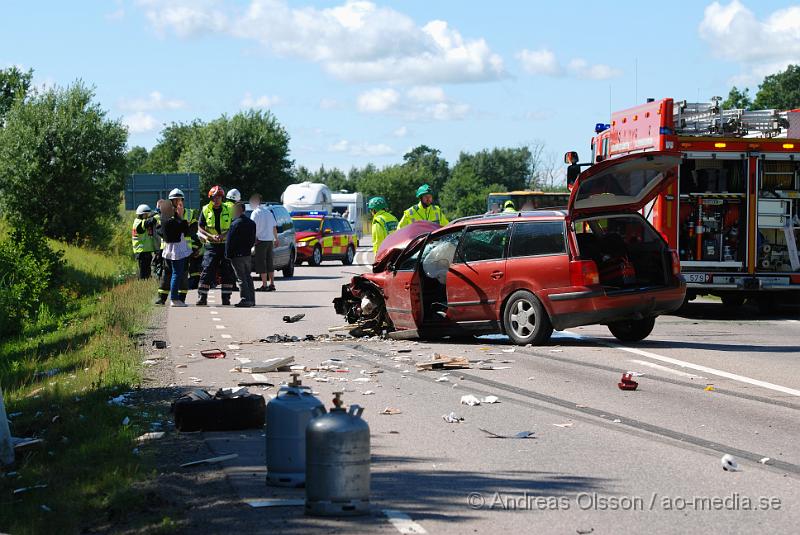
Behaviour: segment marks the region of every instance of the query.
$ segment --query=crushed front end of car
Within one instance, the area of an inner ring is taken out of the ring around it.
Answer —
[[[352,278],[351,282],[342,286],[342,292],[341,297],[335,298],[333,302],[336,313],[344,316],[349,324],[354,326],[348,333],[356,337],[382,335],[394,329],[387,314],[382,289],[375,281],[370,280],[369,275],[360,275]]]

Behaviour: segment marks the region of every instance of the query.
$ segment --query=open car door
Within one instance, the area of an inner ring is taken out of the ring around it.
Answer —
[[[401,331],[417,331],[422,324],[423,314],[421,295],[421,280],[419,259],[425,243],[430,235],[428,233],[413,239],[392,265],[392,273],[388,274],[383,287],[386,310],[396,330]]]
[[[601,162],[590,167],[579,176],[572,189],[568,207],[571,219],[593,213],[613,211],[622,212],[634,212],[640,210],[651,201],[677,177],[677,169],[682,157],[680,152],[672,151],[658,151],[634,154]]]

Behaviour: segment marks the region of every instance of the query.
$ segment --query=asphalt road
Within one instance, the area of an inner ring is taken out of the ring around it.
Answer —
[[[361,404],[372,434],[372,515],[353,519],[306,518],[301,506],[250,508],[239,519],[263,532],[300,533],[495,533],[503,531],[549,533],[750,533],[755,532],[794,533],[800,523],[800,314],[789,312],[761,317],[752,309],[725,310],[717,302],[694,303],[684,315],[658,318],[654,332],[644,343],[619,345],[602,325],[557,332],[547,346],[517,348],[501,337],[482,338],[468,344],[367,340],[266,343],[252,342],[273,334],[318,335],[343,322],[330,305],[351,274],[368,269],[369,254],[361,250],[353,267],[330,261],[317,268],[301,266],[293,279],[276,279],[276,293],[258,293],[256,309],[222,308],[217,294],[210,306],[168,310],[168,329],[172,357],[180,384],[213,388],[230,386],[253,377],[231,370],[237,356],[257,361],[276,356],[293,356],[297,364],[313,367],[330,358],[343,359],[350,372],[324,374],[328,382],[304,379],[327,405],[335,390],[344,390],[345,403]],[[303,491],[265,486],[264,433],[205,433],[205,440],[215,453],[240,453],[237,459],[204,470],[223,470],[241,500],[303,497]],[[472,361],[494,359],[495,370],[466,369],[449,372],[416,372],[414,361],[427,360],[433,353],[467,357]],[[624,371],[638,372],[639,390],[621,392],[616,385]],[[469,406],[459,404],[462,395],[498,396],[500,403]],[[234,532],[236,519],[226,518],[208,524],[208,532]],[[228,349],[227,359],[205,360],[198,351],[212,346]],[[741,472],[723,472],[720,460],[726,452],[737,457]],[[484,430],[503,435],[533,431],[531,439],[493,439]],[[288,379],[288,372],[262,374],[276,385]],[[298,324],[282,323],[282,315],[307,314]],[[454,412],[465,420],[447,424],[441,416]],[[387,406],[401,410],[401,414],[380,415]],[[277,389],[251,389],[268,397]],[[353,381],[368,376],[371,382]]]

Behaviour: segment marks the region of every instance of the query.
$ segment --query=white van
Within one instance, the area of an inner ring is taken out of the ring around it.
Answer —
[[[363,234],[364,223],[366,219],[366,208],[362,193],[333,193],[332,197],[333,211],[344,217],[349,221],[360,239]]]
[[[329,213],[333,211],[331,192],[327,186],[319,183],[304,182],[297,184],[292,184],[288,186],[281,196],[281,201],[288,212],[317,211],[323,211]]]

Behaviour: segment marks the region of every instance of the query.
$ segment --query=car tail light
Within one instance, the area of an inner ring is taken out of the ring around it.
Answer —
[[[671,255],[672,271],[673,276],[679,276],[681,272],[680,259],[677,251],[671,249],[670,252]]]
[[[594,261],[590,260],[579,260],[570,262],[570,270],[571,284],[574,286],[586,286],[599,284],[600,280],[597,267]]]

